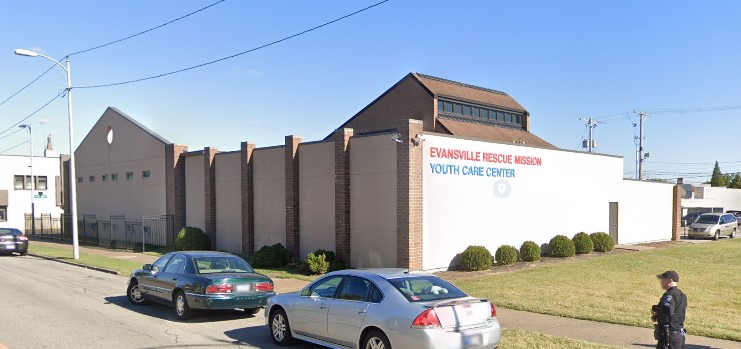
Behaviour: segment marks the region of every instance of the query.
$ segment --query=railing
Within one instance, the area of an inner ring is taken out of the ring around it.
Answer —
[[[108,248],[145,251],[169,249],[174,247],[176,233],[174,229],[174,217],[170,215],[144,216],[139,221],[127,220],[125,216],[98,217],[94,215],[83,215],[82,219],[78,220],[79,243],[83,246],[96,246]],[[26,215],[25,230],[27,235],[34,238],[63,240],[72,242],[70,215],[62,215],[53,218],[50,214],[42,214],[36,218],[34,231],[30,213]]]

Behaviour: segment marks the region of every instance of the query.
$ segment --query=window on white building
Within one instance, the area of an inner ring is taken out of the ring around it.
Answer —
[[[47,190],[48,186],[48,183],[47,176],[36,176],[36,189],[39,190]]]
[[[32,185],[32,183],[31,176],[25,176],[25,184],[24,189],[31,190],[33,190]]]
[[[0,206],[0,222],[6,222],[7,220],[7,206]]]
[[[20,190],[24,189],[24,176],[17,175],[15,176],[14,177],[14,187],[16,190]]]

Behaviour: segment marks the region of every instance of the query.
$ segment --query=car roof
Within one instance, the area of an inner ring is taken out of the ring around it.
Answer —
[[[339,271],[332,273],[343,274],[360,276],[369,275],[374,275],[386,279],[390,279],[414,276],[428,276],[432,274],[416,271],[410,271],[409,269],[399,268],[372,268],[370,269],[351,269]]]
[[[230,253],[215,251],[175,251],[177,252],[172,252],[172,254],[178,253],[192,257],[213,257],[222,256],[220,257],[227,256],[235,256],[236,258],[236,255]]]
[[[718,216],[725,215],[725,213],[705,213],[701,214],[701,216]]]

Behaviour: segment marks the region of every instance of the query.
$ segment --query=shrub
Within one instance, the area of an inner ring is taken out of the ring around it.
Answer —
[[[314,252],[314,255],[325,255],[326,260],[329,264],[329,268],[328,271],[335,271],[344,269],[343,263],[337,258],[335,252],[328,250],[319,249]]]
[[[177,235],[175,242],[175,246],[177,250],[185,251],[204,250],[210,250],[210,241],[208,237],[201,229],[194,227],[183,227]]]
[[[593,251],[594,245],[590,236],[583,232],[579,232],[572,239],[573,243],[574,242],[576,254],[588,254]]]
[[[548,252],[550,256],[555,257],[571,257],[575,255],[575,246],[573,241],[567,237],[563,235],[558,235],[550,240],[548,247]]]
[[[539,245],[532,241],[526,241],[521,245],[520,252],[520,256],[521,260],[527,262],[532,262],[540,260],[541,250]]]
[[[467,270],[472,271],[487,270],[491,268],[492,264],[492,256],[489,250],[482,246],[469,246],[462,254],[462,267]]]
[[[592,239],[594,251],[603,252],[607,252],[611,251],[614,247],[615,243],[609,235],[603,232],[597,232],[590,235],[591,241]]]
[[[256,268],[273,268],[286,266],[290,260],[290,252],[281,244],[279,243],[271,246],[264,246],[254,253],[252,257],[252,266]]]
[[[514,246],[504,245],[498,248],[495,253],[495,259],[499,264],[504,265],[508,265],[513,264],[517,262],[517,250]]]
[[[320,275],[325,274],[329,271],[330,264],[327,260],[325,254],[319,254],[309,253],[306,260],[306,264],[313,275]]]

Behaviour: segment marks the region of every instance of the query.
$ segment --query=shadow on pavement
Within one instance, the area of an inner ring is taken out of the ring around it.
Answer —
[[[722,349],[724,348],[716,347],[712,346],[700,345],[685,344],[684,349]],[[656,348],[656,343],[652,343],[650,344],[633,344],[633,346],[637,346],[649,348]]]
[[[253,327],[248,327],[231,330],[224,332],[225,335],[235,340],[234,344],[253,346],[259,348],[281,348],[272,342],[267,326],[251,326]],[[300,341],[298,341],[290,347],[293,349],[319,349],[324,347]]]
[[[211,322],[228,321],[232,320],[252,318],[258,316],[262,316],[262,312],[255,315],[249,315],[240,310],[214,310],[210,311],[200,310],[196,311],[192,319],[185,321],[178,320],[172,308],[156,303],[150,303],[147,305],[135,306],[130,303],[125,295],[113,296],[105,297],[106,304],[112,304],[138,313],[144,315],[174,322],[190,323]]]

